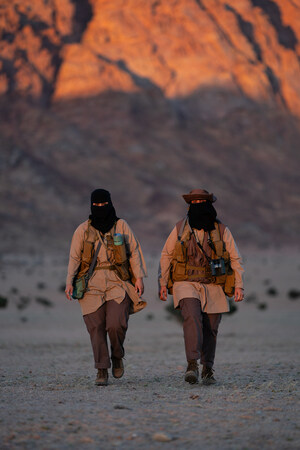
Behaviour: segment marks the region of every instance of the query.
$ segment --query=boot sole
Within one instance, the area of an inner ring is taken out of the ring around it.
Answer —
[[[198,378],[195,374],[194,372],[187,372],[185,376],[185,381],[191,384],[194,384],[198,382]]]
[[[121,374],[122,375],[117,376],[113,371],[112,373],[113,377],[117,379],[121,378],[124,374],[124,370]]]

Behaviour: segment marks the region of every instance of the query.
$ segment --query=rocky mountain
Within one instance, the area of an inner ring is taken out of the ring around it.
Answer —
[[[89,194],[95,187],[105,187],[110,190],[119,216],[128,220],[147,249],[156,251],[174,224],[187,210],[181,195],[196,187],[205,187],[219,197],[216,205],[221,219],[228,224],[242,245],[286,245],[298,241],[299,206],[300,74],[300,0],[192,0],[146,1],[138,0],[2,0],[0,4],[0,57],[1,221],[4,237],[1,243],[2,251],[20,251],[67,248],[73,229],[89,214]]]

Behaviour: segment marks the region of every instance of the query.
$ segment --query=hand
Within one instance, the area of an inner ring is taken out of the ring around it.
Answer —
[[[67,284],[69,285],[66,285],[65,292],[67,299],[71,301],[72,299],[73,290],[73,286],[71,284]]]
[[[135,283],[135,292],[139,294],[138,295],[140,298],[144,292],[144,289],[143,278],[137,278],[136,282]]]
[[[165,301],[167,300],[167,288],[166,286],[162,286],[160,289],[159,296],[160,300]]]
[[[243,300],[244,298],[244,290],[241,288],[235,288],[234,300],[235,302],[239,302]]]

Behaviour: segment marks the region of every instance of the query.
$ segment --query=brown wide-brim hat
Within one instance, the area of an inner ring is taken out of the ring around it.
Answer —
[[[189,192],[189,194],[186,194],[182,195],[185,201],[189,204],[190,204],[192,200],[206,200],[212,202],[212,203],[216,201],[217,199],[214,195],[214,194],[202,189],[194,189]]]

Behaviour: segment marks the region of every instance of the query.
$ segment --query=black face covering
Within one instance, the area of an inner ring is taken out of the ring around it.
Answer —
[[[98,189],[93,191],[91,195],[91,213],[92,213],[89,217],[91,220],[91,225],[98,230],[103,233],[107,232],[112,228],[114,224],[118,219],[114,208],[111,200],[110,193],[103,189]],[[104,206],[96,206],[92,203],[104,203],[108,201],[108,204]]]
[[[191,203],[188,211],[188,215],[189,223],[191,227],[199,230],[202,229],[205,231],[210,231],[214,229],[214,222],[216,221],[217,213],[215,209],[210,201],[199,203]]]

